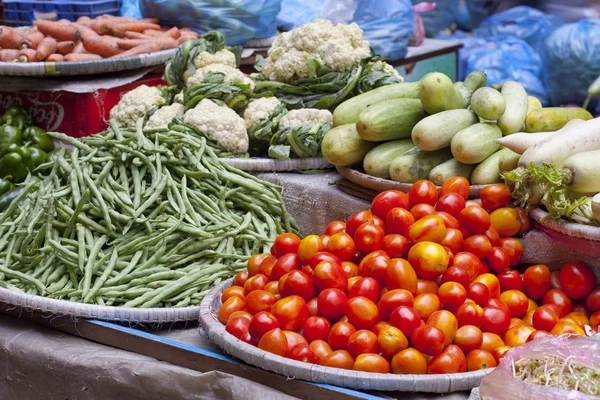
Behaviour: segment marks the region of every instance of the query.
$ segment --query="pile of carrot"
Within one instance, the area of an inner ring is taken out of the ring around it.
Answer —
[[[139,20],[132,18],[103,15],[93,19],[81,16],[76,22],[65,20],[54,21],[36,20],[31,28],[24,30],[0,25],[0,62],[55,62],[92,61],[107,58],[127,57],[161,51],[175,48],[187,40],[199,38],[199,34],[186,28],[168,27],[159,26],[157,19],[149,18]]]

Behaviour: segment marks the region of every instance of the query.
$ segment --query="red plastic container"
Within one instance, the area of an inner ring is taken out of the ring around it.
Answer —
[[[90,93],[75,93],[63,91],[42,91],[0,92],[0,116],[9,105],[21,105],[29,109],[32,114],[36,125],[50,131],[61,132],[73,137],[80,137],[89,136],[103,131],[107,128],[110,110],[116,105],[124,94],[143,84],[150,86],[157,86],[165,83],[160,75],[150,75],[129,84],[110,89],[103,89]]]

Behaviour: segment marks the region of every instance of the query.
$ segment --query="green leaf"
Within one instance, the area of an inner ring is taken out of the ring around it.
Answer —
[[[269,148],[268,152],[268,156],[272,158],[283,160],[287,160],[290,159],[290,146],[288,145],[271,145]]]

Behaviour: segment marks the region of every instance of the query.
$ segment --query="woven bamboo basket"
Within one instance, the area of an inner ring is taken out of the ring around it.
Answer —
[[[478,386],[482,378],[493,370],[491,369],[473,372],[450,374],[428,375],[402,375],[371,373],[327,367],[300,362],[272,354],[239,340],[225,331],[225,326],[218,321],[217,313],[221,306],[221,293],[233,283],[231,278],[209,292],[201,303],[200,310],[200,325],[209,338],[228,354],[254,366],[292,378],[361,390],[397,391],[414,392],[444,393],[469,390]]]
[[[284,160],[280,160],[265,158],[221,158],[220,160],[238,169],[249,172],[287,172],[313,170],[329,169],[333,169],[333,165],[328,162],[324,157],[316,157],[312,158],[308,158]]]

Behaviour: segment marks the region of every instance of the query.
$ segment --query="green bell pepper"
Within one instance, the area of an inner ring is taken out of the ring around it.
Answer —
[[[4,113],[0,119],[0,124],[5,125],[10,125],[17,126],[22,129],[29,126],[33,125],[33,119],[27,109],[20,106],[11,106],[6,109]]]
[[[22,145],[22,132],[20,128],[15,126],[7,125],[3,125],[5,126],[0,126],[0,152],[3,151],[12,144],[18,145]]]
[[[46,160],[47,154],[46,152],[38,148],[34,147],[30,147],[29,149],[30,155],[29,161],[27,163],[27,167],[29,171],[33,171],[41,164]]]
[[[4,179],[0,179],[0,195],[3,195],[11,190],[13,190],[15,187],[13,183],[8,180]]]
[[[35,147],[47,153],[54,149],[54,144],[49,136],[44,129],[35,126],[31,126],[26,128],[23,132],[23,140],[26,142],[30,142],[30,147]]]
[[[15,183],[21,182],[28,176],[28,171],[26,166],[26,162],[23,158],[19,153],[15,151],[4,155],[0,160],[0,177],[3,178],[11,177],[11,181]]]

